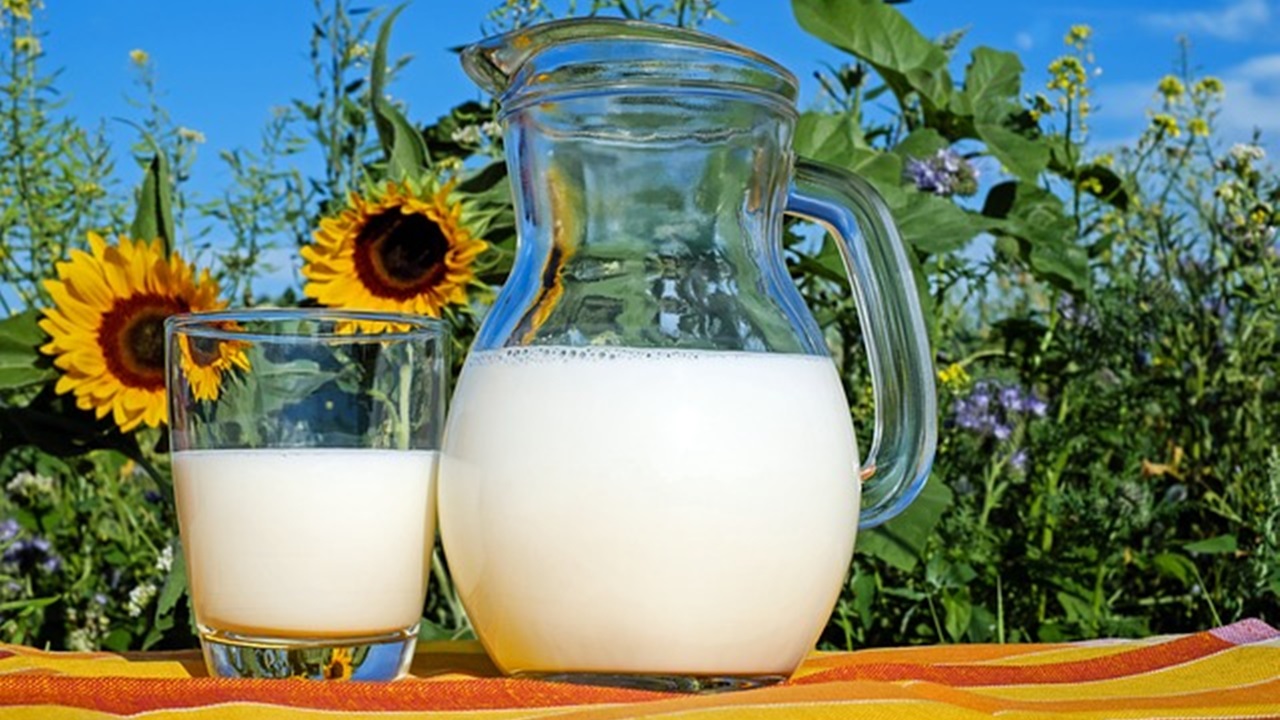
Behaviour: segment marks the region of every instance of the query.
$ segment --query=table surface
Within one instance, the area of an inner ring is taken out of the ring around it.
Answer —
[[[1280,718],[1280,633],[1259,620],[1246,620],[1222,628],[1191,634],[1134,640],[1102,640],[1070,644],[948,645],[812,654],[788,682],[769,688],[713,695],[691,696],[561,684],[501,677],[475,642],[425,643],[419,647],[409,678],[389,684],[217,679],[207,677],[198,651],[129,654],[48,652],[0,643],[0,718],[132,718],[155,719],[412,718],[486,720],[502,718],[632,718],[636,717],[723,718],[876,718],[944,720],[979,718]]]

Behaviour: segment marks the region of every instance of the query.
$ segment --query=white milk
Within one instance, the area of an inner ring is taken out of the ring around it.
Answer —
[[[197,619],[208,628],[275,637],[328,637],[382,634],[414,626],[421,618],[434,536],[434,483],[437,452],[338,449],[182,451],[174,454],[173,464],[180,528]]]
[[[606,349],[525,348],[472,353],[454,396],[442,458],[439,493],[441,532],[453,578],[473,624],[493,659],[506,671],[648,672],[746,675],[790,673],[812,647],[829,616],[851,560],[858,511],[857,456],[846,400],[830,359],[798,355]]]

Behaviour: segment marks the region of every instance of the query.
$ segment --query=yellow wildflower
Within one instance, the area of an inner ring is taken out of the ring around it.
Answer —
[[[1068,46],[1074,47],[1081,50],[1091,38],[1093,30],[1089,25],[1082,24],[1078,24],[1070,27],[1069,31],[1064,38],[1064,43]]]
[[[1166,134],[1175,139],[1181,135],[1181,129],[1176,118],[1168,114],[1162,113],[1155,115],[1152,119],[1152,128],[1161,134]]]
[[[42,3],[37,0],[0,0],[0,10],[9,15],[20,20],[31,21],[33,9],[42,7]]]
[[[1089,177],[1080,181],[1078,186],[1082,191],[1097,195],[1103,194],[1104,189],[1102,183],[1097,177]]]
[[[1181,99],[1185,94],[1185,86],[1181,79],[1173,75],[1167,75],[1158,82],[1157,89],[1167,103],[1175,103]]]
[[[42,50],[42,46],[38,38],[34,36],[27,35],[14,38],[13,44],[15,53],[22,54],[38,55]]]
[[[1208,137],[1210,134],[1210,129],[1207,121],[1203,118],[1195,117],[1188,122],[1188,131],[1195,137]]]
[[[939,381],[945,386],[954,390],[960,390],[967,386],[971,379],[968,373],[960,363],[953,363],[948,366],[937,373]]]
[[[1115,159],[1114,155],[1111,153],[1103,153],[1094,158],[1094,163],[1102,167],[1109,168],[1114,167]]]
[[[1219,78],[1212,76],[1206,76],[1197,82],[1192,90],[1197,94],[1209,96],[1220,96],[1225,94],[1225,88],[1223,83]]]
[[[133,62],[137,65],[142,66],[148,64],[149,60],[149,54],[145,51],[141,49],[135,49],[130,51],[129,56],[132,62]]]
[[[1079,58],[1072,56],[1062,56],[1051,62],[1049,66],[1050,77],[1049,89],[1061,90],[1069,94],[1073,94],[1086,83],[1086,72]]]
[[[1258,207],[1251,212],[1249,218],[1251,224],[1262,226],[1267,225],[1271,215],[1265,207]]]

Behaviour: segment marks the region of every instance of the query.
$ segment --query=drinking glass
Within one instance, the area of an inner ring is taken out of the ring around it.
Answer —
[[[391,680],[404,674],[412,657],[424,603],[435,530],[435,475],[445,402],[447,330],[439,321],[401,315],[308,310],[272,310],[176,315],[166,322],[167,378],[172,462],[179,526],[196,623],[209,673],[225,677]]]

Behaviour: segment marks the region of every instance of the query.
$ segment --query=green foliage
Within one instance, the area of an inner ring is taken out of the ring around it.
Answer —
[[[74,118],[61,116],[62,101],[58,99],[54,74],[43,72],[40,63],[43,58],[36,22],[12,15],[0,29],[0,113],[4,118],[0,132],[0,271],[0,310],[6,315],[45,303],[48,297],[42,282],[54,274],[54,267],[71,249],[81,246],[86,231],[100,226],[120,212],[120,206],[108,197],[114,170],[102,131],[85,129]]]
[[[851,575],[821,642],[831,647],[938,642],[1055,640],[1187,631],[1250,616],[1280,623],[1280,284],[1280,184],[1256,143],[1224,148],[1212,134],[1222,83],[1185,72],[1162,88],[1152,123],[1135,143],[1112,155],[1095,155],[1089,145],[1088,28],[1074,26],[1042,92],[1024,86],[1025,67],[1016,54],[982,46],[960,55],[961,34],[931,41],[882,0],[792,0],[799,25],[849,55],[846,63],[819,75],[826,95],[800,114],[794,140],[797,153],[859,173],[885,198],[918,266],[940,369],[942,440],[930,486],[903,516],[861,536]],[[194,642],[160,431],[122,432],[53,390],[59,372],[37,349],[47,341],[35,320],[49,300],[43,284],[90,230],[122,229],[128,205],[138,207],[132,235],[158,238],[207,262],[235,304],[297,304],[297,287],[265,292],[261,280],[273,263],[293,262],[320,219],[343,206],[349,193],[387,179],[452,178],[489,250],[478,262],[474,305],[447,309],[456,374],[483,310],[507,275],[514,253],[515,224],[494,103],[467,101],[422,127],[387,92],[409,59],[387,57],[396,10],[360,10],[341,0],[316,0],[310,48],[314,93],[272,113],[258,148],[224,153],[232,179],[223,195],[202,201],[185,191],[200,136],[169,118],[148,57],[137,57],[141,143],[132,150],[145,168],[138,197],[122,197],[103,135],[56,116],[54,77],[41,72],[32,23],[10,18],[8,50],[0,48],[0,110],[8,119],[0,133],[0,277],[8,290],[0,296],[0,524],[0,598],[0,640],[63,647],[177,647]],[[791,234],[785,251],[789,266],[843,373],[857,428],[870,428],[872,410],[860,328],[835,245]],[[559,15],[604,13],[692,26],[720,16],[715,1],[504,2],[487,17],[490,31],[520,27]],[[437,547],[423,633],[428,637],[461,637],[471,632]],[[294,384],[282,363],[278,404],[315,389]],[[320,153],[320,170],[310,176],[297,166],[304,149]]]

